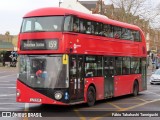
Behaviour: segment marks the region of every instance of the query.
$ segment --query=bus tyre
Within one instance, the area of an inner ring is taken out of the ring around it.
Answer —
[[[137,96],[139,92],[139,86],[137,82],[135,80],[133,87],[133,96]]]
[[[87,95],[87,103],[89,107],[94,105],[96,100],[96,94],[95,90],[93,86],[91,86],[88,88]]]

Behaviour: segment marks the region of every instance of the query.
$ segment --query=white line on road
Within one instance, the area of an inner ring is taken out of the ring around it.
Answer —
[[[14,76],[18,74],[10,74],[12,75],[1,76],[0,79],[3,78],[11,76]]]
[[[20,104],[18,103],[0,103],[0,105],[3,104],[9,104],[7,105],[12,104]]]
[[[29,103],[25,103],[25,110],[23,111],[29,111]]]
[[[9,110],[10,112],[11,109],[15,111],[21,111],[22,111],[20,107],[19,110],[17,110],[17,106],[16,108],[11,107],[13,108],[0,108],[0,109],[5,110]]]
[[[0,97],[0,100],[7,99],[8,99],[8,97]],[[11,100],[12,99],[16,100],[15,99],[15,97],[10,97],[9,99]]]
[[[14,85],[15,87],[15,84],[5,84],[1,83],[0,86],[10,85]]]
[[[5,71],[1,72],[0,73],[2,73],[7,72]]]
[[[155,93],[150,91],[144,91],[146,92],[154,94],[158,96],[160,96],[160,94]]]
[[[17,94],[0,94],[0,97],[11,96],[15,96]]]
[[[9,81],[0,81],[0,82],[4,83],[2,82],[7,83],[11,81]]]
[[[0,89],[9,88],[14,88],[15,89],[17,87],[0,87]]]

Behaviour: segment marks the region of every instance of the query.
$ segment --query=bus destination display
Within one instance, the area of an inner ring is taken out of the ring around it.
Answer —
[[[25,40],[21,41],[21,50],[57,50],[58,48],[58,40],[56,39],[52,40]]]

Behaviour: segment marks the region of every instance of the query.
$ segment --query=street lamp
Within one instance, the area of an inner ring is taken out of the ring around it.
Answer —
[[[59,8],[62,2],[62,0],[59,0]]]

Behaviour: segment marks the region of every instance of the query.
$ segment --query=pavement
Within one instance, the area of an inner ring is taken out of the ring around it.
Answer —
[[[147,70],[147,76],[151,76],[154,71],[158,69],[153,68],[155,69],[153,69],[150,65]]]

